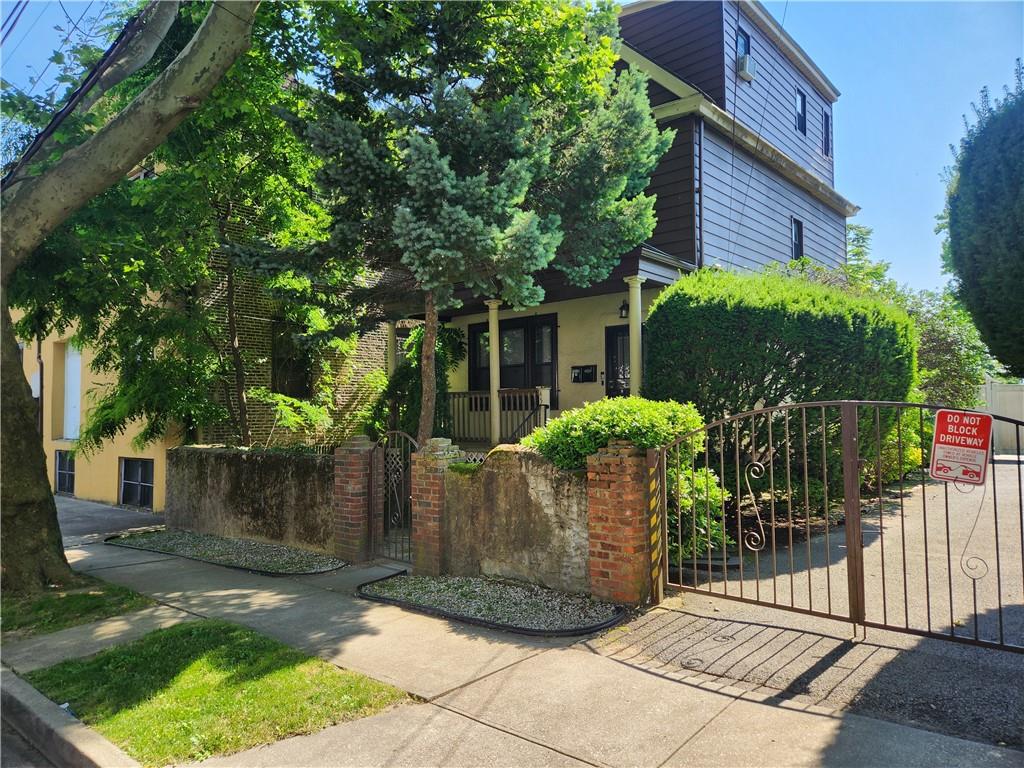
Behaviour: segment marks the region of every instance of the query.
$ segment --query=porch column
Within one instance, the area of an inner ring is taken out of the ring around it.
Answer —
[[[386,371],[389,377],[393,375],[397,365],[397,341],[396,324],[392,321],[386,322]]]
[[[640,396],[642,376],[642,308],[641,287],[646,279],[638,276],[631,276],[623,279],[628,284],[629,324],[630,385],[629,390],[631,396]]]
[[[500,336],[498,310],[502,302],[497,299],[490,299],[485,302],[488,308],[489,370],[489,385],[490,443],[495,446],[500,442],[501,434],[499,388],[500,390]]]

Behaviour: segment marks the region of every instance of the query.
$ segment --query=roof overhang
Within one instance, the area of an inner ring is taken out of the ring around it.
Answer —
[[[836,87],[794,39],[784,29],[758,0],[738,0],[739,8],[761,32],[773,42],[790,61],[812,84],[823,96],[833,103],[838,100],[840,93]],[[642,0],[622,6],[619,15],[630,15],[661,5],[674,0]]]
[[[732,138],[736,145],[750,153],[787,179],[823,203],[847,217],[853,216],[861,209],[841,195],[827,183],[818,178],[786,154],[712,102],[699,91],[624,43],[619,51],[622,60],[644,72],[654,81],[679,98],[652,108],[656,119],[662,121],[688,115],[702,117],[710,124]]]
[[[660,121],[686,115],[698,116],[727,136],[739,147],[763,162],[788,180],[826,205],[850,218],[860,211],[859,207],[841,195],[827,183],[817,177],[754,131],[745,126],[731,115],[698,94],[694,97],[683,98],[661,105],[653,110],[656,118]]]

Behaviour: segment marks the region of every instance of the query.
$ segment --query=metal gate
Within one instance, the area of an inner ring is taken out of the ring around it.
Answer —
[[[902,402],[827,401],[771,407],[718,420],[660,450],[653,502],[660,508],[662,577],[664,586],[886,629],[1024,652],[1024,483],[1021,444],[1024,422],[993,415],[1002,429],[1012,429],[1015,436],[1009,453],[992,452],[984,487],[928,479],[934,406]]]
[[[369,519],[371,548],[375,557],[410,562],[412,558],[411,541],[412,515],[411,504],[411,454],[419,448],[416,441],[406,433],[399,431],[387,431],[377,442],[371,455],[369,504],[370,510]]]

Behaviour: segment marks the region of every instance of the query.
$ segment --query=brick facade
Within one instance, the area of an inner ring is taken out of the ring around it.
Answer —
[[[589,567],[591,594],[598,599],[637,605],[647,603],[651,596],[651,534],[647,503],[647,460],[645,452],[624,441],[612,441],[608,446],[588,457],[587,478],[589,534]]]
[[[450,463],[461,455],[448,439],[435,438],[428,441],[419,451],[412,454],[412,556],[413,572],[418,575],[438,575],[442,572],[443,518],[445,507],[445,474]]]
[[[304,443],[339,444],[358,428],[358,415],[375,400],[385,380],[386,330],[382,325],[360,336],[349,352],[333,352],[329,357],[334,393],[333,424],[325,434],[312,435],[288,432],[274,426],[274,412],[269,405],[248,399],[248,418],[254,442],[259,445]],[[272,388],[273,321],[281,317],[280,307],[259,284],[240,270],[235,273],[235,314],[246,377],[246,388]],[[216,255],[210,260],[215,279],[204,290],[205,305],[223,333],[222,341],[227,356],[227,265],[223,257]],[[203,428],[199,442],[221,444],[237,444],[234,426],[229,421]],[[237,410],[233,382],[227,387],[219,387],[211,394],[214,401],[224,405],[231,398],[232,408]]]
[[[365,436],[359,435],[335,449],[333,509],[333,519],[335,555],[349,562],[364,562],[370,558],[369,504],[370,495],[373,490],[370,480],[371,456],[374,450],[374,443]]]

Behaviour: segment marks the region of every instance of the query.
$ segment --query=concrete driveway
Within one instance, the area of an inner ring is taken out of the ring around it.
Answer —
[[[58,519],[65,547],[80,545],[100,541],[112,534],[141,529],[163,524],[163,516],[148,511],[112,506],[59,495],[55,499],[58,515]]]
[[[655,611],[591,644],[594,650],[630,664],[731,680],[736,684],[765,686],[818,704],[994,743],[1024,747],[1024,656],[1020,654],[871,628],[854,639],[851,624],[721,598],[723,594],[848,617],[847,544],[842,525],[824,535],[767,545],[755,558],[748,553],[741,578],[737,561],[724,572],[715,561],[709,578],[705,560],[682,572],[683,582],[706,592],[682,592]],[[1024,586],[1021,507],[1024,496],[1024,477],[1018,463],[997,463],[987,488],[968,490],[937,482],[910,482],[884,489],[881,500],[862,494],[866,613],[868,621],[937,632],[1024,646]],[[787,508],[776,505],[776,519],[785,519]]]

